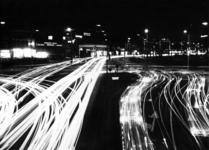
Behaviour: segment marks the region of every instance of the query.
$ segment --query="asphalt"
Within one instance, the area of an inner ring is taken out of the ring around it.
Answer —
[[[127,73],[113,74],[102,74],[100,75],[92,94],[84,117],[84,121],[83,126],[76,148],[76,150],[87,150],[85,149],[92,150],[122,150],[121,130],[119,119],[119,103],[120,97],[123,92],[127,87],[127,86],[135,81],[137,77],[135,75]],[[114,76],[118,76],[120,80],[113,81],[112,78]]]
[[[76,148],[76,150],[97,150],[95,149],[104,150],[122,150],[122,146],[121,133],[119,119],[119,105],[120,97],[123,92],[128,86],[136,81],[137,77],[136,75],[129,73],[124,73],[124,66],[120,66],[118,71],[121,73],[115,73],[117,69],[115,63],[110,63],[108,67],[112,67],[111,73],[106,74],[106,66],[104,66],[103,71],[104,73],[99,76],[98,80],[91,96],[90,101],[88,105],[84,119],[83,126]],[[200,137],[200,141],[204,144],[202,148],[198,147],[194,138],[190,136],[188,131],[176,120],[173,125],[175,130],[175,139],[179,150],[205,150],[209,149],[208,139]],[[155,141],[156,146],[156,150],[162,150],[162,145],[158,139],[162,139],[162,135],[160,133],[161,129],[158,122],[155,127],[154,132],[149,131],[151,136]],[[75,70],[78,66],[74,67],[70,67],[49,78],[55,81],[64,76]],[[29,68],[26,65],[25,67],[9,68],[3,71],[3,73],[14,74],[22,71]],[[153,109],[148,106],[147,110],[147,114],[153,113]],[[119,80],[113,81],[112,78],[114,76],[118,76]],[[131,63],[127,65],[125,71],[127,68],[131,69]],[[170,125],[168,121],[167,124],[168,131],[170,131]],[[172,148],[172,143],[168,139],[168,144]],[[142,69],[144,65],[139,65],[138,68]],[[153,120],[148,120],[150,124]],[[167,113],[165,108],[165,114]],[[165,133],[167,140],[168,138]]]
[[[111,73],[107,74],[101,74],[91,96],[84,119],[83,127],[75,150],[87,150],[85,149],[94,150],[122,150],[121,129],[119,121],[119,103],[121,95],[127,87],[136,81],[137,77],[135,74],[127,73]],[[161,105],[162,110],[159,110],[159,106],[157,105],[153,106],[159,115],[159,111],[163,112],[162,113],[162,118],[158,118],[155,126],[153,132],[149,129],[148,131],[152,141],[153,141],[156,150],[166,150],[165,144],[163,142],[163,138],[165,138],[168,144],[169,150],[174,150],[172,138],[172,134],[171,127],[173,130],[175,143],[178,150],[208,150],[209,148],[208,137],[197,137],[198,142],[202,145],[198,145],[195,139],[174,114],[172,114],[172,123],[170,123],[170,114],[169,107],[165,99],[161,99],[162,103]],[[146,113],[147,123],[152,124],[153,118],[147,117],[152,115],[154,111],[152,104],[146,104],[145,111]],[[179,111],[186,122],[187,118],[185,113],[179,103],[175,103]],[[158,89],[147,95],[153,94],[152,95],[153,98],[157,96],[161,90]],[[119,76],[119,81],[112,80],[113,76]],[[186,81],[182,82],[182,86],[188,82]],[[154,103],[159,104],[158,99]],[[163,124],[159,119],[163,119]],[[165,126],[166,130],[162,127]],[[148,100],[151,97],[147,97]]]
[[[200,145],[198,145],[196,140],[195,139],[188,130],[182,123],[176,115],[171,111],[170,107],[166,101],[167,101],[163,95],[160,99],[160,100],[157,98],[161,91],[159,88],[146,95],[151,95],[152,95],[154,106],[150,102],[146,102],[145,107],[145,117],[147,121],[147,123],[152,124],[153,120],[153,118],[148,117],[150,116],[156,111],[159,117],[160,118],[157,118],[155,126],[153,132],[149,129],[148,131],[151,138],[156,148],[156,150],[163,150],[165,149],[165,145],[161,143],[163,143],[163,138],[165,138],[167,142],[169,149],[170,150],[175,150],[174,146],[173,145],[173,141],[175,141],[176,146],[178,150],[205,150],[209,149],[206,137],[196,137]],[[172,99],[173,103],[173,106],[177,106],[172,108],[179,112],[180,112],[180,114],[184,120],[184,122],[187,122],[187,117],[185,111],[185,110],[177,98]],[[186,81],[182,81],[181,87],[182,85],[182,87],[188,82]],[[145,98],[150,100],[149,96]],[[163,86],[167,83],[166,81]],[[174,88],[171,86],[170,89]],[[161,111],[161,116],[159,115],[160,113]],[[174,85],[173,82],[171,85]],[[172,134],[173,132],[173,136],[172,138]],[[186,89],[181,89],[184,90]],[[170,99],[168,100],[171,101]]]

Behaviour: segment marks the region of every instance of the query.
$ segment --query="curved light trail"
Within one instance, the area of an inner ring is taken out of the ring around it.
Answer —
[[[71,73],[52,84],[43,84],[46,78],[58,72],[71,65],[70,61],[35,68],[13,76],[4,77],[0,77],[0,143],[1,149],[12,149],[18,145],[18,149],[23,150],[37,149],[42,150],[71,149],[75,148],[80,132],[82,125],[83,119],[91,93],[102,68],[107,58],[96,58],[90,60],[86,63]],[[80,63],[78,61],[74,63]]]
[[[175,136],[179,133],[175,133],[174,125],[178,120],[190,133],[193,136],[200,148],[204,146],[199,137],[209,137],[209,106],[208,102],[209,96],[209,91],[206,84],[206,78],[204,74],[193,72],[188,72],[148,71],[135,72],[139,77],[138,81],[134,84],[128,87],[121,97],[120,106],[120,118],[123,146],[123,150],[130,150],[134,149],[139,150],[149,150],[156,149],[154,138],[152,137],[154,128],[157,124],[158,128],[156,132],[160,132],[161,138],[158,142],[162,142],[165,149],[173,149],[177,150],[176,140]],[[148,123],[151,117],[152,121],[151,124]]]

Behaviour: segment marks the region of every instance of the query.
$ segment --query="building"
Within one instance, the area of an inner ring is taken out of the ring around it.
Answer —
[[[94,57],[107,56],[108,52],[108,45],[102,44],[79,44],[79,56],[82,57]]]
[[[162,39],[161,39],[159,43],[160,49],[164,52],[166,52],[170,50],[170,40],[165,38],[164,38]]]

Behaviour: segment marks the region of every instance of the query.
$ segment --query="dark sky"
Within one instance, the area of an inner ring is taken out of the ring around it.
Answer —
[[[4,20],[17,27],[27,27],[38,28],[46,25],[55,26],[53,25],[69,26],[76,28],[91,27],[98,23],[102,25],[102,27],[108,31],[110,35],[116,39],[123,40],[129,36],[134,36],[139,32],[142,36],[145,28],[150,30],[149,34],[150,38],[154,38],[158,39],[165,37],[175,40],[182,36],[182,31],[190,26],[191,23],[195,27],[199,28],[204,20],[205,21],[208,16],[208,0],[1,0],[1,20]]]

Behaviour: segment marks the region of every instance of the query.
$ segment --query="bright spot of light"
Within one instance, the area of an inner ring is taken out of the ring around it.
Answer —
[[[46,52],[38,52],[35,54],[35,58],[47,58],[48,57],[48,53]]]
[[[0,53],[0,58],[10,58],[11,56],[10,50],[1,50]]]
[[[150,82],[151,80],[152,79],[148,77],[144,77],[143,79],[142,77],[142,82]]]
[[[34,47],[35,46],[35,42],[33,41],[29,41],[28,44],[28,46],[30,46]]]
[[[74,40],[73,38],[72,43],[75,43],[75,39]]]
[[[208,25],[208,22],[203,22],[202,24],[206,26]]]
[[[146,34],[147,33],[150,31],[147,29],[144,30]]]
[[[23,49],[17,48],[15,48],[11,51],[13,51],[13,57],[16,58],[23,58],[24,54]]]
[[[128,120],[126,116],[121,116],[120,119],[120,123],[125,124],[123,123],[127,122],[127,120]]]
[[[165,138],[163,138],[163,140],[167,148],[168,148],[168,146]]]
[[[208,37],[208,35],[201,35],[201,39],[202,38]]]
[[[71,32],[72,30],[69,26],[66,30],[67,32]]]
[[[148,146],[147,139],[146,135],[144,138],[146,149]]]
[[[197,101],[196,101],[194,105],[194,108],[198,108],[196,109],[200,108],[200,107]]]
[[[6,22],[2,21],[0,22],[3,26],[3,24],[6,24]]]
[[[30,58],[35,56],[36,52],[36,50],[34,49],[29,48],[25,48],[24,47],[23,52],[25,58]]]
[[[48,40],[53,40],[53,36],[51,35],[49,35],[48,38]]]
[[[162,56],[169,56],[169,54],[162,54]]]
[[[193,136],[197,135],[199,133],[197,129],[198,128],[193,127],[189,129],[191,130],[190,131]]]

